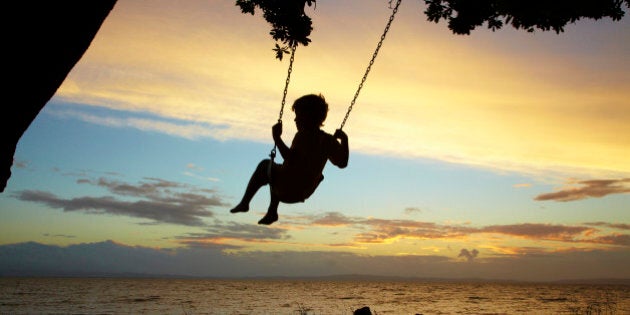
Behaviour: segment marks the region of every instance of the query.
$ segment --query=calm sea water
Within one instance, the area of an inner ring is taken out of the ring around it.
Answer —
[[[352,314],[353,310],[367,306],[376,314],[630,314],[630,286],[616,285],[562,285],[538,284],[394,282],[263,280],[209,280],[78,278],[0,278],[0,314]]]

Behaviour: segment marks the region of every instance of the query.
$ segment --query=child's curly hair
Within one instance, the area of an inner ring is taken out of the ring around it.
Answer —
[[[292,110],[295,112],[299,111],[305,114],[312,119],[313,122],[322,127],[327,116],[328,106],[323,95],[309,94],[296,99],[292,106]]]

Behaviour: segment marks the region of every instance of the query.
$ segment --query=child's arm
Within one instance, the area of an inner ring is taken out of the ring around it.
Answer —
[[[282,130],[282,122],[277,122],[272,128],[272,134],[275,144],[279,150],[283,160],[287,160],[291,159],[292,152],[290,149],[284,142],[281,138]]]
[[[334,135],[334,139],[339,139],[340,142],[335,142],[336,145],[329,159],[332,163],[340,168],[344,168],[347,166],[349,158],[349,151],[348,138],[346,134],[341,129],[337,129]]]

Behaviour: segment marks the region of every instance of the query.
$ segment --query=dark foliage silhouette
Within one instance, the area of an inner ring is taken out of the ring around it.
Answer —
[[[563,32],[566,25],[582,19],[595,19],[610,18],[615,21],[619,20],[625,15],[624,8],[630,8],[630,0],[479,0],[473,1],[451,0],[424,0],[426,7],[424,13],[428,21],[439,23],[442,19],[447,21],[448,27],[454,34],[468,35],[477,27],[486,24],[489,29],[497,30],[506,25],[532,32],[536,30],[547,31],[553,30],[557,33]],[[309,36],[313,28],[311,18],[304,13],[304,7],[313,5],[315,0],[284,1],[280,0],[237,0],[236,4],[241,8],[242,12],[254,15],[255,8],[261,9],[266,20],[272,27],[271,34],[274,40],[281,42],[286,46],[275,45],[276,56],[279,60],[288,50],[287,46],[301,44],[305,46],[310,42]],[[333,1],[327,5],[334,5]]]
[[[0,120],[3,130],[0,140],[0,147],[2,151],[0,158],[0,192],[3,192],[10,177],[16,147],[19,140],[40,111],[55,93],[70,71],[86,51],[101,25],[115,4],[116,0],[87,1],[81,0],[65,0],[63,1],[14,1],[6,2],[3,9],[10,21],[5,27],[4,50],[8,66],[6,76],[10,79],[4,91],[8,96],[8,105],[12,109],[0,115]]]
[[[304,9],[305,5],[311,6],[315,4],[315,0],[294,0],[290,1],[282,0],[237,0],[236,5],[240,7],[242,13],[248,13],[254,15],[257,8],[263,11],[263,16],[268,23],[272,25],[272,30],[269,32],[273,39],[283,44],[282,45],[276,44],[274,50],[278,59],[282,60],[283,55],[289,52],[289,48],[301,44],[307,46],[311,40],[307,37],[311,35],[312,28],[312,21],[310,17],[305,14]]]
[[[620,20],[624,15],[623,7],[630,8],[630,0],[494,0],[463,1],[459,0],[424,0],[427,5],[425,13],[429,21],[438,22],[443,19],[448,21],[448,27],[456,34],[468,34],[477,27],[486,23],[488,28],[495,30],[499,29],[505,25],[510,25],[516,29],[523,29],[529,32],[533,32],[537,29],[544,31],[552,30],[558,33],[563,32],[566,25],[587,18],[596,20],[608,17],[615,21]]]

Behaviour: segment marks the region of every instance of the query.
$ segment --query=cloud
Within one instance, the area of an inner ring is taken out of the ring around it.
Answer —
[[[206,233],[189,233],[185,235],[177,237],[178,243],[190,246],[205,246],[209,244],[223,244],[227,240],[235,240],[253,242],[259,242],[267,240],[285,240],[291,238],[286,229],[249,224],[244,224],[233,222],[225,223],[217,222],[205,227]]]
[[[451,225],[440,225],[435,223],[410,220],[393,220],[373,219],[366,219],[362,224],[370,226],[370,231],[360,233],[355,236],[355,241],[362,243],[381,243],[388,242],[397,238],[440,239],[457,238],[462,237],[470,233],[475,231],[475,229],[466,227]]]
[[[616,229],[625,230],[630,230],[630,224],[620,223],[616,223],[598,222],[588,222],[583,224],[586,224],[584,225],[595,226],[604,227]]]
[[[594,60],[606,59],[610,66],[593,80],[587,67],[573,67],[586,63],[579,55],[569,56],[540,45],[540,39],[519,34],[520,56],[490,48],[509,42],[500,37],[491,45],[453,41],[430,32],[418,32],[414,18],[396,25],[402,40],[389,42],[390,52],[382,51],[386,66],[372,80],[360,112],[352,115],[353,148],[358,152],[407,158],[427,158],[479,167],[546,176],[579,172],[583,174],[629,174],[628,139],[619,135],[630,134],[627,78],[627,58],[624,49],[601,49]],[[268,125],[274,121],[277,110],[278,83],[286,77],[285,66],[279,66],[270,54],[268,29],[261,19],[244,16],[228,2],[208,6],[206,1],[189,1],[184,5],[160,4],[150,8],[133,2],[118,4],[85,56],[60,87],[54,98],[69,103],[101,107],[133,113],[151,113],[152,118],[125,118],[81,113],[72,118],[119,128],[133,128],[193,139],[206,137],[268,142]],[[336,6],[323,5],[320,9],[317,44],[306,49],[292,80],[290,99],[306,91],[324,90],[331,104],[345,104],[348,92],[356,88],[355,75],[365,69],[364,56],[373,49],[366,27],[380,29],[379,19],[364,19],[357,24]],[[332,126],[343,117],[345,106],[333,106],[328,119]],[[354,6],[369,16],[377,16],[379,11],[356,1]],[[558,143],[573,143],[580,142],[557,151]],[[566,105],[571,103],[572,115],[566,115]],[[581,47],[579,41],[569,40],[573,47]],[[343,23],[345,36],[339,32],[339,22]],[[423,51],[424,58],[417,58],[416,51]],[[589,128],[575,128],[588,122]]]
[[[532,187],[532,184],[528,183],[521,183],[517,184],[514,184],[513,187],[516,188],[528,188]]]
[[[184,175],[203,180],[207,181],[216,182],[220,181],[220,179],[215,177],[204,176],[197,173],[205,171],[204,170],[204,168],[200,166],[196,165],[192,163],[188,163],[185,167],[189,170],[182,173],[184,174]]]
[[[21,168],[22,169],[27,168],[28,164],[26,161],[14,159],[12,166],[17,168]]]
[[[354,241],[361,243],[386,243],[393,239],[402,237],[411,238],[430,239],[463,237],[462,236],[475,231],[475,229],[466,227],[458,226],[440,225],[435,223],[410,220],[401,220],[397,219],[393,220],[374,218],[348,217],[341,213],[337,212],[330,212],[317,216],[295,216],[293,219],[303,220],[300,222],[294,220],[293,224],[334,226],[338,227],[343,226],[347,226],[359,229],[363,231],[355,235]]]
[[[89,196],[70,198],[59,197],[49,192],[34,190],[26,190],[15,193],[15,198],[22,200],[40,203],[69,212],[76,211],[93,214],[108,214],[150,219],[152,223],[167,223],[191,226],[201,226],[205,225],[203,218],[215,215],[208,208],[226,205],[223,201],[215,195],[213,190],[200,189],[177,183],[154,178],[145,178],[144,182],[133,184],[101,178],[97,180],[80,179],[76,182],[83,184],[90,184],[105,188],[111,193],[120,197],[125,197],[124,201],[113,196],[101,196],[95,197]],[[126,197],[133,197],[139,200],[129,201]]]
[[[59,234],[53,234],[45,233],[42,235],[46,237],[63,238],[76,238],[76,236],[75,235]]]
[[[344,226],[353,224],[361,222],[359,218],[354,218],[348,217],[338,212],[329,212],[320,216],[312,218],[310,224],[326,226]]]
[[[97,125],[115,128],[130,128],[148,132],[156,132],[176,137],[179,137],[191,140],[197,140],[203,138],[213,138],[219,140],[226,140],[225,132],[227,127],[223,126],[216,126],[211,124],[200,122],[180,122],[171,120],[152,118],[136,118],[96,115],[77,110],[56,110],[54,107],[47,112],[58,117],[68,118],[72,118]]]
[[[630,247],[630,234],[615,234],[608,235],[594,238],[590,240],[590,242],[598,244],[604,244],[621,246]]]
[[[76,182],[81,183],[85,183],[92,184],[103,187],[115,194],[126,196],[140,197],[144,196],[157,199],[161,189],[176,188],[184,187],[183,186],[175,182],[163,180],[155,178],[144,178],[149,182],[143,182],[136,185],[126,183],[119,181],[113,181],[106,178],[99,178],[99,180],[93,181],[86,179],[81,179]]]
[[[584,233],[588,233],[593,231],[592,228],[581,226],[573,226],[531,223],[527,223],[523,224],[503,225],[492,225],[479,229],[479,232],[499,233],[507,235],[516,236],[532,239],[561,240],[565,241],[575,239],[573,238]]]
[[[188,176],[199,179],[212,182],[219,182],[220,180],[220,179],[215,177],[211,177],[201,176],[194,173],[188,172],[184,172],[183,174],[187,176]]]
[[[204,169],[204,168],[193,163],[189,163],[185,166],[189,169],[199,171],[203,171]]]
[[[595,227],[602,227],[619,230],[627,230],[629,226],[624,224],[600,222],[588,223],[581,225],[568,225],[537,223],[526,223],[506,225],[492,225],[477,227],[466,225],[441,224],[410,220],[349,217],[337,212],[331,212],[316,216],[285,216],[291,220],[291,225],[321,225],[331,227],[343,227],[357,230],[353,240],[357,244],[377,244],[394,242],[399,239],[417,239],[448,240],[462,239],[479,234],[489,233],[537,241],[545,241],[623,246],[628,246],[627,239],[627,234],[613,233],[605,234]],[[352,246],[352,243],[343,243],[344,246]]]
[[[458,257],[462,257],[466,259],[468,262],[472,262],[474,258],[475,258],[478,256],[479,252],[478,250],[474,249],[470,251],[467,249],[461,249],[460,253],[459,253]]]
[[[625,178],[623,179],[597,180],[586,180],[576,182],[582,187],[569,187],[556,192],[538,195],[534,200],[541,201],[551,200],[564,202],[580,200],[592,197],[600,198],[612,194],[619,194],[630,193],[630,178]]]
[[[405,214],[409,214],[422,213],[422,210],[420,208],[416,207],[408,207],[404,209]]]

